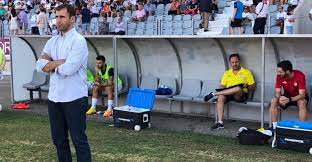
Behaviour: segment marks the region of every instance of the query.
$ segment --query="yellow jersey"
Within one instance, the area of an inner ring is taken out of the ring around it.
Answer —
[[[221,85],[225,87],[229,87],[241,84],[244,84],[251,85],[255,83],[254,78],[252,74],[249,70],[242,67],[241,67],[240,71],[235,74],[233,73],[233,69],[230,69],[224,72],[221,82]],[[246,92],[248,92],[248,89],[246,88],[242,89]]]

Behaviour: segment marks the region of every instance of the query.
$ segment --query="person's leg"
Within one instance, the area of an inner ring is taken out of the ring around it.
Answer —
[[[85,115],[87,108],[87,97],[83,97],[74,101],[66,103],[63,103],[64,107],[64,112],[66,120],[72,140],[76,150],[77,161],[80,162],[91,162],[91,157],[90,146],[89,146],[87,137],[85,132],[86,130],[86,115]]]
[[[44,28],[39,27],[39,33],[41,36],[44,35]]]
[[[260,34],[264,34],[265,30],[266,20],[266,18],[261,18],[260,21],[261,19],[260,33]]]
[[[271,118],[273,125],[273,129],[275,129],[277,124],[278,116],[280,112],[279,107],[278,109],[279,103],[278,99],[277,99],[274,97],[271,101],[270,109],[269,110],[271,114]]]
[[[208,31],[209,25],[209,13],[208,12],[204,12],[204,31]]]
[[[258,19],[255,19],[254,27],[253,30],[254,34],[259,34],[259,29],[260,21],[259,20],[261,19],[256,18]]]
[[[230,29],[230,35],[234,33],[234,27],[231,26]]]
[[[220,95],[219,94],[218,99],[216,106],[216,111],[218,114],[217,113],[218,117],[218,121],[216,121],[216,123],[209,129],[213,130],[222,129],[224,128],[223,120],[224,112],[224,105],[227,99],[226,100],[226,96],[222,95]]]
[[[211,92],[207,95],[204,97],[204,101],[206,101],[206,102],[213,98],[213,97],[221,95],[229,96],[232,95],[240,93],[238,94],[242,95],[243,94],[242,87],[244,85],[238,85],[236,86],[225,88],[223,90],[216,92]]]
[[[90,23],[87,24],[87,28],[86,31],[87,29],[87,34],[90,35],[91,35],[90,24]]]
[[[237,93],[242,93],[242,88],[240,86],[236,86],[228,89],[225,89],[219,92],[216,92],[215,94],[216,96],[223,95],[233,95]]]
[[[224,105],[226,101],[226,96],[224,95],[220,95],[219,94],[217,103],[216,105],[218,113],[218,121],[223,121],[224,115]]]
[[[302,100],[297,101],[297,105],[299,109],[299,119],[302,121],[306,121],[307,119],[308,114],[307,107],[307,101],[306,99],[302,99]]]
[[[113,99],[114,95],[113,97],[114,87],[112,86],[108,86],[110,87],[105,87],[105,91],[107,92],[108,96],[108,107],[104,114],[103,115],[104,117],[108,117],[112,116],[112,110],[114,105],[113,104]]]
[[[242,28],[240,27],[238,27],[239,34],[241,35],[243,32],[242,33]]]
[[[102,90],[100,86],[94,85],[92,89],[92,96],[91,105],[90,109],[85,113],[88,115],[90,115],[96,113],[96,107],[98,99],[101,94]]]
[[[68,129],[63,109],[62,105],[59,103],[55,103],[51,101],[48,101],[48,111],[50,123],[52,139],[54,144],[56,147],[58,159],[59,161],[70,162],[72,161],[71,153],[70,148],[68,137]]]

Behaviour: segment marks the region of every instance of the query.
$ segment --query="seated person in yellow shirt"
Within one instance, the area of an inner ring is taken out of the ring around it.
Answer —
[[[248,96],[248,91],[254,91],[255,89],[255,82],[252,74],[249,70],[244,68],[240,66],[240,58],[238,54],[232,54],[229,58],[230,63],[232,68],[226,71],[223,76],[221,82],[221,87],[220,89],[216,89],[217,92],[212,92],[205,96],[205,100],[206,102],[216,96],[218,97],[216,107],[218,114],[218,120],[211,128],[211,130],[223,129],[224,127],[223,121],[224,111],[224,104],[229,101],[244,102],[247,100]]]

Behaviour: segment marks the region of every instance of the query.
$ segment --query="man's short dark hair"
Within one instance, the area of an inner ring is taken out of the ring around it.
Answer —
[[[69,17],[71,17],[76,16],[76,12],[74,6],[73,6],[69,4],[65,4],[67,3],[63,4],[62,4],[56,7],[55,10],[55,11],[59,11],[63,9],[67,9],[68,14],[69,12]]]
[[[240,59],[240,58],[239,54],[235,53],[236,54],[231,54],[229,57],[229,61],[230,61],[232,57],[237,57],[239,61]]]
[[[101,61],[105,62],[105,57],[102,55],[98,55],[96,58],[96,60],[103,60]]]
[[[293,69],[292,64],[289,60],[285,60],[280,62],[277,64],[277,67],[282,68],[282,70],[286,72],[288,70],[291,72]]]

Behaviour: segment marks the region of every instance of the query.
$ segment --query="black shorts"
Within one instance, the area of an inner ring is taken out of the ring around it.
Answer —
[[[288,103],[284,106],[279,106],[284,110],[285,110],[290,106],[297,106],[297,101],[293,101]],[[309,102],[309,97],[306,93],[306,97],[305,98],[307,102],[307,106]]]
[[[239,99],[241,100],[236,100],[233,95],[226,96],[226,102],[233,101],[240,103],[244,103],[248,98],[248,93],[244,92],[241,98]],[[241,87],[242,89],[244,88],[244,84],[241,84],[237,85],[225,88],[215,89],[217,92],[220,91],[228,89],[235,87]]]
[[[232,101],[238,102],[239,103],[243,103],[247,101],[248,97],[248,93],[243,93],[243,94],[239,100],[236,100],[233,95],[227,96],[226,97],[226,103]]]
[[[230,25],[232,27],[241,27],[242,19],[234,19],[233,23],[232,21]]]

